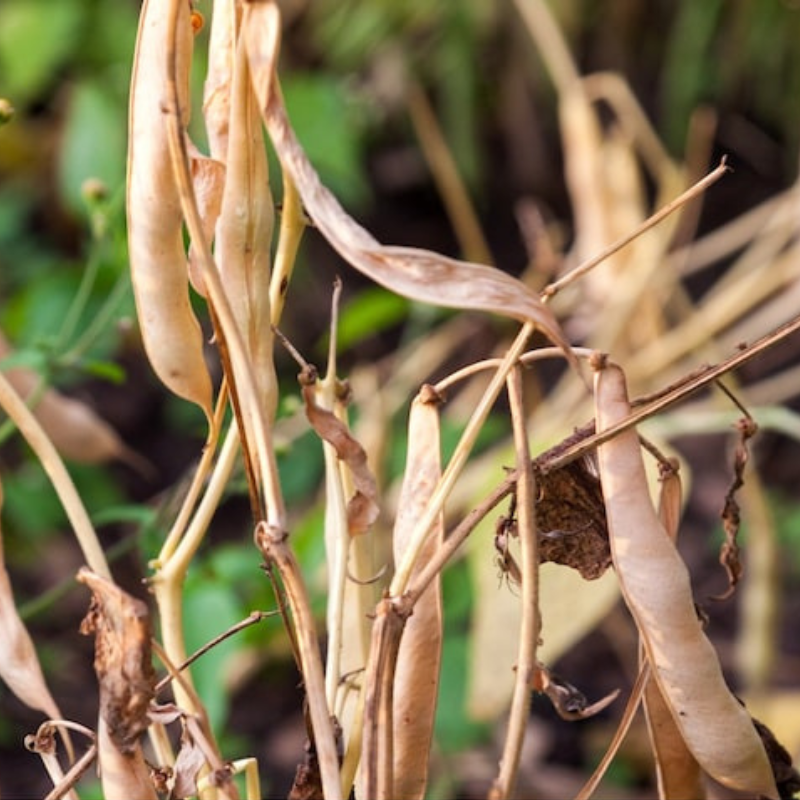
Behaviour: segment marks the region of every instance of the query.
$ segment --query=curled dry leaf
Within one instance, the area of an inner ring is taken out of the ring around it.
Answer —
[[[739,435],[734,456],[734,475],[725,497],[721,518],[725,535],[725,540],[720,549],[719,560],[726,572],[729,584],[725,592],[714,598],[720,600],[726,599],[732,595],[744,572],[744,568],[740,560],[740,550],[737,539],[740,525],[740,508],[735,495],[744,484],[744,471],[749,458],[747,443],[756,433],[758,429],[754,420],[747,416],[739,420],[735,426]]]
[[[275,75],[281,19],[276,3],[251,3],[246,6],[243,27],[254,85],[266,127],[283,166],[296,185],[306,210],[319,230],[346,261],[378,284],[409,299],[442,306],[491,312],[532,323],[563,350],[569,361],[578,368],[567,341],[552,313],[536,294],[520,281],[493,267],[448,258],[434,252],[415,248],[383,245],[347,214],[333,195],[322,183],[298,141],[289,121]]]
[[[395,672],[393,722],[394,798],[422,798],[425,794],[438,691],[443,636],[441,582],[438,576],[420,596],[407,623],[401,640]],[[441,475],[440,439],[438,406],[441,399],[428,387],[423,387],[410,409],[407,459],[393,535],[394,558],[396,563],[400,561],[417,522],[433,492]],[[441,513],[430,531],[420,554],[420,563],[424,564],[443,539],[444,524]]]
[[[562,467],[548,472],[537,470],[537,484],[536,517],[539,536],[539,554],[542,563],[550,561],[577,569],[585,580],[594,580],[602,576],[610,565],[611,560],[603,499],[599,480],[590,470],[586,458],[568,463]]]
[[[156,374],[172,392],[201,406],[210,421],[212,414],[212,384],[204,359],[202,331],[190,304],[186,253],[183,244],[181,203],[170,154],[165,117],[169,106],[169,56],[175,50],[169,38],[170,20],[177,19],[177,69],[181,122],[187,124],[189,109],[188,84],[193,38],[189,4],[183,0],[145,0],[141,13],[131,87],[127,186],[128,244],[135,301],[145,350]]]
[[[203,750],[195,740],[188,728],[184,723],[181,734],[180,747],[173,769],[174,781],[172,792],[172,796],[177,798],[190,797],[197,794],[197,780],[200,772],[206,764],[206,759]]]
[[[193,190],[201,220],[205,242],[211,242],[220,212],[226,176],[225,166],[221,161],[203,155],[192,143],[187,143]],[[202,269],[198,261],[202,256],[198,251],[198,245],[192,241],[189,248],[188,261],[188,275],[194,289],[203,296],[207,297],[207,291],[202,276]]]
[[[540,663],[534,672],[532,686],[535,691],[545,694],[550,700],[559,716],[568,721],[574,721],[589,718],[599,713],[613,702],[620,695],[620,689],[615,690],[591,705],[584,694],[576,687],[550,670]]]
[[[727,688],[715,650],[706,637],[696,614],[688,571],[657,515],[650,499],[638,435],[631,427],[598,447],[598,460],[606,508],[612,556],[623,596],[636,622],[655,679],[689,750],[708,774],[727,787],[774,799],[778,794],[767,757],[747,712]],[[601,358],[595,360],[596,427],[599,433],[629,417],[630,410],[623,370]]]
[[[0,528],[0,677],[16,696],[20,700],[30,707],[41,711],[50,718],[58,719],[62,716],[47,686],[30,636],[17,611],[9,576],[5,567],[2,530]],[[2,489],[0,486],[0,506],[3,500]]]
[[[348,529],[351,535],[365,533],[377,517],[379,510],[377,502],[377,488],[375,480],[368,466],[366,453],[363,447],[352,435],[345,424],[330,411],[318,405],[315,396],[316,371],[312,368],[308,368],[300,374],[300,379],[307,418],[318,435],[335,449],[338,456],[350,470],[356,492],[348,501],[347,513]]]
[[[142,601],[132,597],[111,582],[83,567],[78,574],[78,579],[92,590],[91,606],[81,626],[81,633],[95,635],[95,656],[94,665],[99,684],[100,706],[98,729],[98,752],[104,795],[108,798],[156,797],[142,754],[139,739],[149,725],[148,708],[154,696],[155,674],[151,659],[151,634],[148,610]]]

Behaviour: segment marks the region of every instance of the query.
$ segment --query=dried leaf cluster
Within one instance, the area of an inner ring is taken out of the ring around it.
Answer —
[[[674,251],[675,215],[725,171],[722,166],[700,183],[666,155],[625,86],[612,76],[579,76],[542,2],[519,3],[520,12],[539,42],[558,92],[567,177],[579,236],[558,277],[531,270],[520,280],[489,266],[413,248],[383,245],[349,216],[321,181],[297,140],[282,99],[277,70],[282,23],[277,3],[214,0],[203,112],[211,153],[202,155],[189,139],[190,77],[197,15],[184,0],[144,0],[131,88],[127,211],[131,272],[143,344],[153,370],[170,391],[204,410],[209,434],[194,480],[152,566],[153,611],[118,588],[55,448],[68,458],[74,452],[46,420],[70,414],[91,441],[92,457],[132,457],[102,423],[53,393],[43,396],[33,414],[18,397],[30,390],[29,376],[20,370],[0,378],[0,401],[45,465],[68,510],[89,567],[78,575],[94,594],[83,631],[94,634],[101,711],[96,732],[87,732],[107,797],[236,797],[235,773],[244,772],[247,797],[259,797],[255,760],[227,761],[219,751],[192,679],[183,637],[182,592],[186,575],[240,455],[244,463],[253,517],[253,539],[278,596],[305,693],[309,742],[291,797],[422,798],[428,782],[444,631],[441,572],[470,538],[470,556],[491,579],[479,585],[474,684],[489,679],[500,687],[491,716],[508,709],[500,766],[487,794],[494,799],[514,796],[533,691],[547,696],[565,718],[582,720],[611,703],[616,694],[593,704],[550,670],[560,613],[548,598],[553,571],[575,570],[581,590],[602,612],[620,593],[641,641],[639,675],[606,766],[640,703],[644,704],[661,797],[701,796],[704,775],[746,796],[777,798],[775,749],[730,689],[695,608],[689,573],[674,544],[680,517],[680,482],[673,464],[661,476],[659,509],[654,508],[637,425],[796,331],[797,319],[713,367],[681,377],[710,332],[751,339],[760,327],[743,303],[758,295],[774,318],[787,285],[798,286],[787,266],[754,283],[747,277],[748,249],[699,316],[678,311],[690,304],[673,275],[699,268],[737,236],[739,250],[758,235],[758,225],[745,220],[723,237]],[[374,467],[382,438],[366,426],[379,405],[391,414],[451,352],[460,316],[412,356],[401,351],[393,377],[363,407],[361,429],[352,430],[347,413],[349,394],[336,374],[335,329],[326,377],[306,363],[298,379],[305,413],[325,452],[325,538],[328,565],[327,652],[323,654],[306,578],[298,565],[276,465],[276,332],[285,309],[291,314],[291,272],[306,216],[348,263],[375,282],[414,301],[502,315],[520,323],[519,332],[497,359],[473,365],[433,386],[424,384],[410,406],[405,474],[394,502]],[[61,724],[2,569],[0,675],[18,696],[53,719],[29,745],[45,758],[53,755],[52,727]],[[484,389],[463,391],[469,411],[454,455],[442,464],[440,418],[449,388],[486,371],[490,377]],[[513,444],[478,460],[470,455],[489,413],[505,391]],[[568,365],[552,394],[531,411],[526,368],[554,356]],[[207,362],[208,345],[191,303],[192,291],[205,298],[224,379],[215,387]],[[680,197],[653,218],[621,197],[642,197],[639,161],[645,164],[661,199]],[[278,154],[283,185],[282,216],[276,230],[263,130]],[[741,444],[725,517],[729,552],[736,552],[733,491],[742,487],[746,451]],[[91,758],[54,777],[56,797],[68,794]],[[558,647],[568,648],[597,620],[582,612],[562,627],[577,626]],[[490,536],[480,529],[508,496],[513,506]],[[616,124],[604,129],[596,112],[598,99],[610,106]],[[776,253],[776,264],[798,246],[787,231]],[[555,346],[528,351],[537,330]],[[652,393],[631,405],[628,382]],[[490,494],[474,475],[499,475]],[[587,798],[602,775],[602,767],[578,795]],[[498,648],[486,647],[487,636],[507,633]],[[178,753],[164,729],[178,724]],[[568,430],[591,415],[595,422],[570,436]],[[151,643],[151,612],[158,622],[160,642]],[[497,459],[513,460],[514,468],[504,478]],[[498,564],[515,590],[496,583]],[[477,502],[460,487],[484,487]],[[167,674],[157,686],[154,657]],[[174,704],[158,696],[171,683]],[[730,557],[725,563],[738,581],[738,565]],[[422,113],[418,125],[436,124]]]

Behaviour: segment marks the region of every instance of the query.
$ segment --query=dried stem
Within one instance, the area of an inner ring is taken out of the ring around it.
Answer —
[[[238,428],[233,423],[229,430],[205,492],[178,546],[167,559],[163,561],[151,581],[159,613],[164,648],[171,662],[177,664],[187,660],[183,632],[183,588],[190,561],[203,540],[229,480],[238,450]],[[199,712],[193,693],[186,691],[180,682],[175,688],[176,699],[183,709]]]
[[[519,637],[519,646],[513,695],[504,749],[502,754],[500,771],[489,794],[490,800],[502,800],[511,796],[514,789],[530,708],[531,681],[536,665],[536,648],[540,633],[540,614],[538,605],[539,571],[538,534],[535,514],[536,492],[534,472],[530,456],[523,399],[521,367],[517,365],[509,374],[508,387],[518,473],[516,488],[518,529],[520,542],[521,592],[522,613]]]
[[[364,772],[364,796],[378,800],[391,800],[394,780],[393,775],[394,756],[393,751],[393,691],[395,671],[401,638],[409,610],[400,610],[398,604],[387,598],[379,603],[373,628],[369,659],[365,679],[365,719],[362,764]]]
[[[176,21],[173,16],[170,20],[171,30],[169,40],[172,51],[168,60],[168,88],[169,108],[164,113],[175,178],[178,184],[185,222],[193,243],[197,246],[198,263],[210,298],[213,315],[218,322],[217,333],[222,359],[227,365],[231,395],[235,403],[240,425],[244,428],[243,414],[247,414],[255,432],[255,442],[246,441],[242,432],[246,461],[253,466],[252,472],[260,477],[261,484],[255,487],[251,480],[251,491],[258,493],[257,506],[268,523],[285,530],[286,515],[271,440],[269,421],[265,418],[245,346],[219,274],[210,251],[195,197],[190,173],[186,141],[180,117],[175,51]]]
[[[400,596],[406,589],[421,546],[436,518],[442,510],[444,503],[467,460],[473,446],[489,412],[504,384],[508,374],[514,366],[534,328],[533,323],[525,323],[509,349],[467,424],[461,439],[440,480],[431,498],[425,513],[421,517],[412,535],[402,561],[398,566],[389,591],[390,596]]]
[[[288,544],[286,531],[273,529],[262,521],[255,527],[255,541],[267,564],[274,564],[279,573],[293,617],[309,712],[313,729],[321,778],[326,800],[342,800],[338,759],[333,723],[326,699],[325,682],[314,618],[307,590],[298,564]]]
[[[553,282],[544,288],[541,293],[543,298],[549,298],[565,287],[577,280],[647,231],[658,224],[674,212],[701,194],[710,186],[722,177],[729,170],[724,157],[719,166],[706,176],[628,233],[591,258],[580,265],[558,280]]]
[[[56,786],[45,796],[44,800],[58,800],[68,794],[72,797],[72,790],[75,785],[92,764],[97,757],[97,745],[94,741],[89,748],[70,768]]]
[[[431,105],[424,91],[417,81],[411,80],[408,85],[407,92],[408,111],[423,153],[430,169],[464,256],[467,260],[487,264],[494,262],[481,228],[478,217]]]
[[[800,331],[800,315],[774,330],[715,365],[702,367],[662,390],[638,399],[632,403],[632,412],[628,417],[599,434],[594,432],[594,422],[582,428],[566,443],[553,448],[538,458],[540,465],[549,471],[568,463],[596,448],[600,443],[610,440],[623,431],[662,411],[719,379],[723,375],[742,366],[775,345]]]

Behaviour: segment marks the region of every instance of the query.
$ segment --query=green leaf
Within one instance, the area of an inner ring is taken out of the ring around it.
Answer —
[[[9,335],[18,346],[34,344],[56,335],[69,308],[78,286],[78,276],[71,270],[62,268],[58,272],[41,273],[31,280],[10,298],[5,307],[4,324]]]
[[[64,513],[59,501],[42,470],[37,465],[30,463],[15,471],[3,474],[3,517],[8,527],[8,531],[19,535],[8,537],[6,546],[19,547],[19,551],[35,548],[49,535],[64,522]]]
[[[3,78],[4,87],[3,92],[18,105],[29,103],[37,97],[58,74],[58,68],[66,62],[81,42],[80,34],[88,6],[79,0],[59,0],[55,3],[42,0],[3,0],[0,10],[0,74]]]
[[[287,77],[282,84],[289,116],[308,155],[326,185],[346,204],[358,205],[367,198],[369,189],[364,167],[363,118],[349,101],[340,81],[325,76],[296,74]]]
[[[205,574],[195,573],[188,578],[184,598],[184,624],[187,653],[190,655],[240,620],[243,616],[233,588]],[[226,665],[237,650],[237,640],[229,638],[210,650],[192,664],[191,671],[195,686],[204,703],[213,729],[220,732],[225,723],[229,708],[229,699],[224,679]]]
[[[156,510],[147,505],[131,504],[115,505],[100,510],[93,515],[92,520],[95,526],[123,523],[133,523],[144,528],[151,525],[156,521],[157,515]]]
[[[126,379],[126,372],[124,368],[119,365],[109,361],[96,359],[90,359],[81,362],[80,367],[85,374],[104,380],[117,385],[122,385]]]
[[[82,195],[82,186],[89,177],[99,179],[113,192],[124,183],[126,166],[126,107],[122,99],[109,90],[105,78],[99,80],[87,79],[74,86],[70,94],[60,155],[59,178],[61,194],[67,206],[77,214],[85,214],[85,202]]]
[[[490,734],[491,726],[471,720],[466,713],[467,679],[467,668],[469,653],[467,634],[468,620],[472,599],[470,580],[465,562],[461,561],[444,571],[442,584],[445,630],[442,655],[441,674],[446,677],[440,681],[440,689],[435,727],[436,740],[444,752],[456,752],[485,741]]]
[[[410,303],[407,299],[380,287],[371,287],[359,292],[341,311],[337,333],[338,347],[343,351],[367,338],[381,333],[403,321],[408,315]]]

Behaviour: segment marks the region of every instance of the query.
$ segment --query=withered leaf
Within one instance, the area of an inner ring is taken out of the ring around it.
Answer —
[[[377,488],[375,480],[368,466],[366,453],[363,447],[352,435],[343,422],[330,411],[317,404],[313,382],[301,373],[302,391],[307,417],[317,434],[334,448],[339,459],[345,463],[351,472],[356,492],[348,502],[347,514],[349,532],[354,535],[366,532],[377,517],[379,510],[377,503]]]
[[[536,518],[539,535],[539,555],[542,562],[550,561],[576,569],[587,581],[601,577],[612,563],[600,480],[590,471],[585,460],[578,460],[550,472],[537,471],[536,482],[539,494],[536,503]]]
[[[749,459],[747,443],[757,432],[757,424],[749,417],[744,417],[737,422],[736,426],[739,436],[734,457],[734,475],[725,497],[723,508],[720,514],[726,539],[720,549],[719,560],[728,577],[728,587],[721,595],[717,595],[714,599],[723,600],[731,596],[742,577],[744,568],[740,560],[740,549],[737,541],[740,524],[740,508],[735,496],[744,484],[744,470]]]
[[[197,795],[197,779],[200,771],[207,762],[202,748],[195,740],[187,726],[184,725],[182,731],[180,749],[173,768],[174,782],[171,797],[177,799]]]
[[[402,296],[422,302],[454,308],[491,312],[533,324],[562,349],[568,361],[577,369],[577,362],[553,313],[534,291],[511,275],[490,266],[448,258],[437,253],[417,248],[383,245],[346,213],[332,193],[323,185],[301,146],[289,121],[275,74],[280,30],[280,17],[277,4],[251,3],[245,7],[244,34],[254,85],[264,122],[282,165],[294,182],[306,209],[321,233],[348,263],[377,283]]]
[[[586,719],[599,713],[609,705],[618,697],[620,690],[615,690],[591,705],[583,693],[576,687],[547,668],[543,664],[539,664],[534,674],[533,683],[533,690],[545,694],[550,700],[559,716],[564,720],[571,721]]]
[[[130,754],[137,748],[139,738],[149,725],[148,707],[154,696],[155,674],[151,658],[151,630],[148,610],[145,603],[129,595],[117,586],[83,567],[76,578],[92,590],[92,600],[89,610],[81,625],[81,633],[95,636],[95,656],[94,665],[100,688],[100,714],[106,725],[111,740],[123,754]]]

